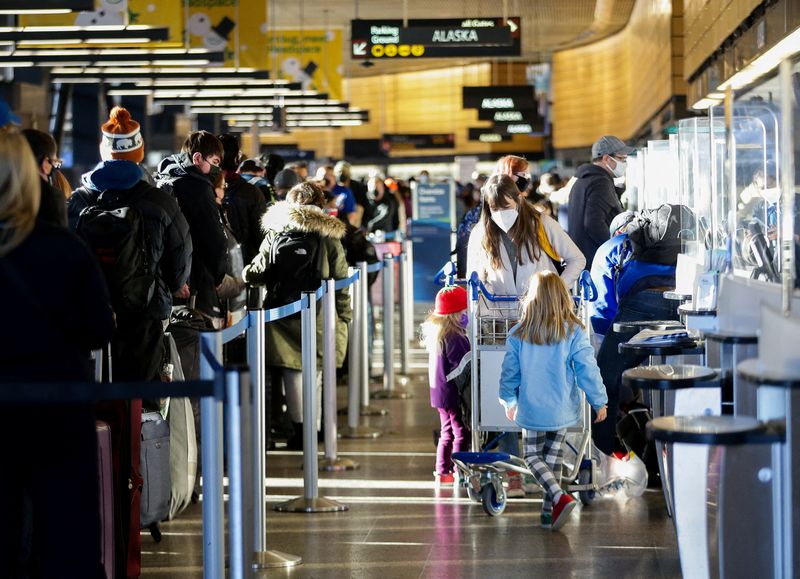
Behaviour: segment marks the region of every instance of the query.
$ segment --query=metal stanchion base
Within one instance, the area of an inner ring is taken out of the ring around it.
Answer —
[[[314,498],[299,497],[274,506],[274,510],[281,512],[307,513],[330,512],[338,512],[348,510],[347,506],[341,503],[322,497]]]
[[[389,414],[388,410],[384,408],[378,407],[371,405],[362,406],[360,410],[360,416],[384,416]]]
[[[320,461],[319,466],[320,470],[333,472],[338,471],[354,470],[359,468],[359,464],[349,459],[339,457],[335,459],[331,459],[325,458]]]
[[[371,397],[377,399],[382,399],[386,400],[391,399],[408,399],[413,397],[413,395],[402,387],[396,387],[391,390],[379,390],[371,394]]]
[[[291,567],[302,563],[302,558],[298,556],[274,550],[266,550],[268,551],[253,553],[253,569],[259,569],[281,567]]]
[[[408,375],[404,374],[398,374],[400,375],[396,375],[396,379],[397,383],[404,386],[410,383],[412,378]]]
[[[364,439],[369,438],[374,439],[380,437],[381,433],[379,430],[364,426],[357,426],[353,428],[346,427],[339,429],[340,438],[351,439]]]

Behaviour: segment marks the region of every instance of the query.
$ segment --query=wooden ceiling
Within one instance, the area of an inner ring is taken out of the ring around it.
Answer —
[[[345,47],[349,46],[350,21],[355,18],[372,19],[431,18],[474,18],[503,16],[504,6],[507,16],[521,16],[522,34],[522,56],[514,59],[529,62],[546,61],[554,50],[591,42],[618,32],[628,22],[635,0],[404,0],[266,0],[269,4],[271,24],[279,28],[344,28]],[[345,57],[346,74],[352,77],[445,67],[480,60],[430,59],[411,61],[377,61],[373,67],[365,68]]]

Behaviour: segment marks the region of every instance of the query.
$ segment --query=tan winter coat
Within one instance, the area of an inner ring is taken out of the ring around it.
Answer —
[[[325,213],[316,206],[291,204],[283,201],[272,205],[263,216],[261,223],[265,237],[258,254],[244,270],[244,281],[254,285],[265,284],[268,278],[268,259],[272,243],[278,233],[289,231],[313,232],[320,235],[322,258],[321,279],[343,279],[347,277],[348,268],[341,240],[345,236],[346,226],[340,220]],[[265,339],[266,365],[302,370],[301,341],[301,320],[296,318],[267,323]],[[348,334],[348,324],[352,318],[349,289],[336,292],[336,351],[337,367],[341,367],[346,353]],[[318,370],[322,370],[322,303],[317,303],[317,338]]]

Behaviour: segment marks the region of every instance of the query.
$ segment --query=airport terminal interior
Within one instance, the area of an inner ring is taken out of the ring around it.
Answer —
[[[0,473],[0,577],[51,579],[608,577],[786,579],[800,576],[800,244],[800,0],[0,0],[0,286],[8,324],[0,341],[0,432],[9,454]]]

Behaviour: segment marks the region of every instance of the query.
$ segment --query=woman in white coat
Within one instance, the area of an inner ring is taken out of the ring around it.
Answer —
[[[474,270],[493,294],[524,296],[533,273],[547,270],[559,273],[570,290],[586,265],[583,254],[557,222],[548,216],[541,214],[521,197],[513,179],[506,175],[494,174],[486,183],[482,189],[483,204],[480,221],[471,232],[468,245],[467,272],[469,276]]]
[[[513,177],[506,174],[495,174],[489,178],[482,189],[482,202],[481,219],[472,231],[468,242],[467,275],[475,271],[492,294],[521,297],[525,295],[531,278],[537,272],[546,270],[559,272],[568,289],[572,287],[586,263],[583,254],[557,222],[548,216],[541,214],[522,197]],[[536,486],[531,479],[524,482],[517,473],[509,471],[507,497],[523,497],[525,492],[535,492]],[[501,440],[497,450],[519,456],[519,436],[508,432]],[[513,315],[519,314],[515,303]],[[494,315],[505,315],[502,309]]]

